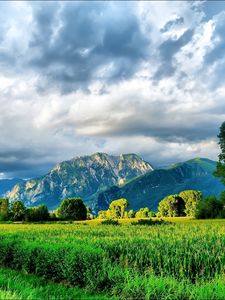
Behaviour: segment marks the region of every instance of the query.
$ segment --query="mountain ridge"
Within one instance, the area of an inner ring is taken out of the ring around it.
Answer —
[[[156,210],[159,201],[167,195],[177,193],[185,189],[194,189],[201,190],[204,196],[212,194],[218,195],[224,188],[220,180],[212,175],[216,167],[216,162],[207,158],[198,157],[186,161],[173,164],[165,168],[153,169],[152,165],[134,153],[115,155],[110,155],[106,153],[97,152],[91,155],[77,156],[70,160],[66,160],[55,165],[46,175],[21,182],[15,185],[7,195],[11,201],[19,199],[24,201],[27,206],[37,205],[43,203],[47,204],[50,209],[56,208],[62,199],[68,197],[82,197],[85,203],[96,212],[103,209],[107,209],[110,202],[115,199],[123,197],[127,199],[130,203],[130,208],[135,209],[146,206]]]
[[[217,195],[225,189],[219,179],[213,176],[213,173],[216,167],[216,162],[206,158],[196,158],[187,161],[174,164],[165,169],[156,169],[151,172],[151,175],[149,172],[134,179],[123,186],[119,187],[114,186],[99,194],[94,205],[94,210],[97,211],[101,208],[105,210],[113,199],[124,197],[128,200],[132,209],[138,209],[147,206],[156,211],[159,201],[168,195],[178,193],[186,189],[194,189],[201,190],[204,196],[212,195]]]
[[[7,195],[11,201],[19,199],[23,200],[28,205],[33,205],[45,202],[51,208],[55,208],[63,198],[67,197],[78,196],[82,197],[87,205],[90,198],[95,194],[110,187],[115,184],[120,185],[132,178],[153,170],[152,166],[137,155],[133,153],[121,154],[118,156],[109,155],[105,153],[98,152],[91,155],[79,156],[73,158],[62,162],[55,165],[52,170],[45,175],[34,179],[28,180],[15,186]]]

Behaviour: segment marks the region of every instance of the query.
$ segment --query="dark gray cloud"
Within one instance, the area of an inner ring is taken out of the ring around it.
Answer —
[[[177,39],[169,39],[163,42],[159,47],[159,58],[161,62],[161,64],[158,69],[154,76],[154,80],[159,80],[164,77],[168,77],[173,75],[174,74],[176,70],[176,66],[174,62],[173,61],[175,54],[179,52],[179,50],[189,42],[190,42],[194,32],[193,30],[187,30]]]
[[[134,13],[132,6],[125,3],[118,4],[99,2],[88,2],[84,3],[74,2],[69,2],[65,5],[61,3],[48,3],[46,7],[38,5],[32,5],[35,30],[30,42],[30,51],[33,52],[28,63],[30,67],[36,68],[42,75],[39,88],[43,90],[53,85],[60,87],[62,93],[68,93],[78,89],[87,89],[90,82],[99,78],[103,82],[108,83],[126,79],[134,75],[137,70],[140,63],[147,59],[148,55],[149,40],[142,32],[140,26],[140,21]]]
[[[173,20],[171,20],[166,23],[163,27],[163,28],[160,29],[161,32],[164,33],[168,31],[172,28],[177,26],[178,25],[184,24],[184,18],[182,17],[177,17]]]

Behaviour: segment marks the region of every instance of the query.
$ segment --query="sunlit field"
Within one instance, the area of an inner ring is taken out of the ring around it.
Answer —
[[[2,268],[0,274],[0,299],[7,299],[7,293],[10,299],[36,299],[41,289],[43,296],[48,294],[49,299],[83,299],[99,297],[106,299],[111,297],[119,299],[225,299],[225,220],[193,220],[189,218],[168,218],[166,224],[149,226],[131,226],[131,220],[122,220],[120,226],[102,225],[100,220],[78,222],[71,224],[55,224],[0,224],[0,261]],[[25,283],[27,288],[23,288]]]

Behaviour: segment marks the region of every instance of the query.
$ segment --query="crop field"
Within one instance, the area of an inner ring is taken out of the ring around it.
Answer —
[[[131,225],[129,221],[124,220],[122,225],[117,226],[100,224],[99,221],[88,221],[69,224],[0,224],[0,299],[125,299],[225,299],[225,220],[191,220],[183,218],[169,219],[170,223],[149,226]]]

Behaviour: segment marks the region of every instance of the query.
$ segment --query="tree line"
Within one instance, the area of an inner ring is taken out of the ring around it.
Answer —
[[[58,208],[53,212],[49,212],[47,206],[43,204],[35,207],[25,207],[24,203],[18,200],[10,204],[8,199],[0,199],[0,221],[24,221],[28,222],[51,221],[56,221],[65,220],[69,221],[84,220],[95,218],[112,220],[113,219],[135,218],[142,219],[149,219],[153,217],[178,217],[187,216],[199,219],[220,218],[225,218],[225,192],[222,193],[219,199],[213,196],[203,198],[201,191],[191,190],[186,190],[176,194],[167,196],[159,202],[157,213],[152,211],[147,207],[141,208],[137,211],[132,210],[128,210],[129,204],[127,200],[123,198],[112,201],[109,206],[108,210],[103,210],[99,211],[97,216],[94,216],[91,212],[90,208],[86,207],[81,198],[68,198],[63,200]]]
[[[58,208],[53,212],[49,212],[48,207],[44,204],[38,206],[30,207],[26,207],[22,201],[18,200],[10,204],[8,199],[0,199],[0,221],[24,221],[29,222],[46,221],[69,220],[86,220],[90,214],[88,209],[84,204],[81,198],[68,198],[63,200]]]

